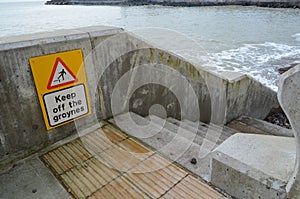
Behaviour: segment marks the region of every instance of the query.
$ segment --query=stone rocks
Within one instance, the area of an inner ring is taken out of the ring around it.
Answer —
[[[281,75],[282,74],[294,67],[298,65],[300,63],[295,63],[293,64],[289,65],[291,66],[279,68],[278,71]]]
[[[191,164],[195,164],[193,165],[197,164],[197,159],[196,158],[192,158],[191,160]]]
[[[194,7],[195,6],[219,6],[230,5],[253,6],[265,7],[280,8],[300,8],[300,1],[276,1],[270,2],[249,0],[245,1],[234,1],[230,0],[220,1],[203,0],[203,1],[197,0],[199,1],[181,0],[164,0],[166,1],[158,0],[97,0],[71,0],[73,1],[67,0],[50,0],[44,4],[51,5],[119,5],[132,6],[151,5],[174,6]]]
[[[266,121],[288,129],[291,129],[291,127],[290,123],[288,119],[284,113],[276,113],[269,115],[266,119]]]

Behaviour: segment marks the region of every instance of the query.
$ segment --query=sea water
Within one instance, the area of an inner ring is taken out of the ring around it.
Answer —
[[[205,68],[216,72],[223,71],[234,71],[248,74],[276,91],[279,74],[277,68],[288,66],[294,63],[300,63],[300,9],[282,9],[236,6],[214,7],[194,7],[190,8],[184,7],[142,6],[67,6],[45,5],[43,1],[29,2],[0,2],[0,36],[9,36],[33,33],[88,26],[105,25],[121,27],[133,32],[160,47],[165,48],[191,60],[198,62]]]

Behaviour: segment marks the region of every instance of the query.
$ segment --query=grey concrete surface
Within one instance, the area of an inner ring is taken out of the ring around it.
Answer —
[[[271,109],[279,107],[275,92],[252,79],[242,74],[232,76],[227,73],[228,77],[203,70],[200,66],[191,64],[187,61],[171,53],[159,49],[151,48],[144,48],[131,51],[121,56],[111,63],[100,82],[101,90],[103,94],[104,107],[106,107],[107,117],[112,117],[111,102],[111,94],[116,85],[120,88],[116,91],[117,100],[113,108],[121,110],[117,113],[132,111],[144,116],[148,115],[150,107],[154,104],[159,104],[164,107],[168,116],[173,117],[177,119],[181,118],[196,121],[200,120],[206,122],[212,122],[216,124],[225,124],[233,119],[243,115],[251,116],[257,118],[265,118]],[[124,74],[128,75],[122,84],[117,84],[117,82]],[[194,93],[196,96],[198,105],[194,102],[190,96]],[[114,79],[106,78],[108,74],[115,74]],[[180,83],[182,76],[188,82]],[[148,82],[148,84],[141,86],[143,82]],[[196,109],[200,108],[200,114]],[[121,109],[124,107],[128,108],[125,110]]]
[[[287,187],[288,197],[292,199],[300,198],[300,64],[299,64],[282,75],[280,79],[279,84],[278,98],[281,105],[290,122],[295,136],[296,148],[296,162],[294,172],[289,181]]]
[[[226,123],[232,120],[241,116],[248,116],[259,119],[265,119],[268,114],[272,108],[278,108],[279,104],[277,98],[277,93],[270,89],[264,86],[260,83],[253,79],[247,76],[242,76],[233,80],[229,80],[229,82],[226,95],[227,101]]]
[[[186,128],[183,128],[180,124],[176,125],[168,122],[168,120],[176,121],[173,119],[162,119],[154,115],[144,118],[134,113],[127,113],[116,116],[109,121],[117,126],[122,130],[132,136],[139,139],[151,147],[171,160],[176,162],[193,173],[199,176],[206,181],[210,181],[210,164],[211,156],[210,152],[216,147],[218,146],[218,143],[211,141],[206,138],[207,134],[198,134],[198,130],[194,127],[190,127],[191,131]],[[192,158],[196,158],[197,163],[195,165],[191,163]],[[212,135],[215,131],[206,129],[206,131]]]
[[[244,134],[239,133],[232,136],[213,151],[211,166],[211,183],[234,197],[246,199],[247,198],[286,198],[287,196],[286,186],[294,171],[296,152],[295,154],[296,148],[294,138],[275,136]]]
[[[48,169],[41,161],[38,157],[32,157],[16,164],[16,166],[9,171],[0,175],[0,198],[5,199],[70,199],[72,198],[52,174]]]
[[[250,117],[243,116],[234,121],[237,122],[240,124],[237,130],[241,132],[247,133],[251,133],[249,132],[253,131],[253,133],[262,134],[268,134],[273,135],[290,137],[294,137],[294,134],[292,130],[284,128],[279,126],[265,121]],[[234,129],[232,121],[230,126],[230,124],[227,126],[233,127]]]
[[[198,132],[204,132],[206,137],[209,139],[212,138],[212,141],[217,141],[217,144],[221,144],[223,142],[228,138],[234,134],[240,132],[228,127],[224,125],[218,125],[211,123],[208,124],[200,122],[194,122],[187,120],[183,120],[183,126],[186,126],[188,130],[189,129],[198,129]],[[216,138],[217,136],[218,140],[216,140]],[[213,133],[211,136],[210,133]],[[215,133],[218,132],[218,134]]]

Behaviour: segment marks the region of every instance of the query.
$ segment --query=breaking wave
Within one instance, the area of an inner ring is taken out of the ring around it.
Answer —
[[[277,85],[279,77],[278,69],[282,67],[286,67],[292,64],[296,63],[300,63],[300,46],[291,46],[283,44],[279,44],[270,42],[268,42],[261,44],[246,44],[239,48],[235,49],[225,50],[221,52],[217,53],[209,53],[208,56],[213,63],[216,67],[218,71],[231,71],[240,72],[248,75],[261,82],[265,85],[276,91],[278,89]],[[292,36],[296,38],[296,39],[300,39],[300,34],[297,34]]]

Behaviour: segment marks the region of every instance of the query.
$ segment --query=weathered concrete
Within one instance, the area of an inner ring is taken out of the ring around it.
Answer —
[[[294,172],[289,181],[287,187],[288,197],[292,199],[300,198],[300,114],[300,65],[298,65],[283,74],[280,80],[279,85],[278,98],[282,107],[288,118],[291,123],[295,135],[296,149],[296,162]]]
[[[260,135],[238,134],[231,137],[218,147],[214,152],[211,164],[211,182],[216,186],[222,189],[228,193],[238,198],[300,198],[300,168],[299,164],[300,156],[300,140],[299,136],[300,122],[299,112],[300,102],[299,98],[300,94],[300,64],[284,74],[280,79],[279,87],[278,98],[283,109],[292,125],[295,137],[286,137]],[[253,124],[257,127],[265,126],[260,122],[254,121],[246,121],[246,123]],[[279,132],[282,134],[290,136],[290,133],[284,132]],[[268,129],[274,129],[269,127]]]
[[[286,198],[287,192],[285,188],[294,170],[295,158],[295,145],[294,138],[281,137],[277,136],[256,135],[248,134],[235,134],[214,150],[212,157],[211,168],[211,183],[220,188],[229,194],[236,197],[245,199],[250,198]]]
[[[227,98],[227,109],[226,122],[230,121],[241,116],[249,116],[255,118],[262,119],[266,118],[267,114],[264,114],[268,112],[273,108],[279,107],[277,99],[277,93],[270,89],[253,79],[245,75],[229,80],[226,96]]]
[[[85,117],[76,124],[72,123],[67,124],[59,128],[48,131],[46,131],[32,76],[29,64],[29,58],[49,54],[77,49],[82,49],[85,57],[86,71],[88,78],[88,83],[90,90],[95,90],[96,84],[94,77],[94,65],[92,57],[87,56],[92,50],[92,44],[90,40],[90,35],[104,39],[109,36],[122,31],[121,29],[108,27],[89,27],[85,29],[63,30],[53,32],[13,37],[5,37],[0,39],[0,91],[2,104],[0,114],[0,167],[8,164],[12,161],[25,157],[34,152],[44,147],[76,132],[76,129],[91,123],[95,122],[93,115]],[[94,102],[96,97],[90,94],[92,103],[92,107],[94,114],[98,109]]]
[[[227,126],[241,132],[245,133],[273,135],[279,136],[294,137],[293,131],[279,126],[265,121],[249,117],[243,116],[229,123]]]
[[[253,0],[51,0],[46,2],[46,4],[51,5],[127,5],[131,6],[146,5],[153,5],[176,6],[189,6],[187,7],[196,6],[218,6],[231,5],[254,6],[268,7],[285,8],[300,8],[300,4],[298,0],[282,0],[278,1],[270,0],[257,0],[259,1]]]
[[[121,110],[123,105],[129,103],[129,107],[126,111],[132,111],[140,115],[144,116],[148,115],[148,111],[152,105],[159,104],[166,109],[167,115],[178,119],[182,118],[197,121],[199,120],[197,108],[199,107],[200,113],[200,120],[206,122],[211,122],[217,124],[225,124],[233,119],[243,115],[259,118],[265,118],[271,109],[279,107],[275,92],[256,81],[243,74],[231,73],[216,74],[203,70],[200,66],[191,64],[187,61],[171,53],[161,50],[153,48],[144,48],[131,51],[112,62],[109,68],[105,73],[115,74],[114,79],[119,80],[126,72],[130,72],[130,74],[122,84],[130,87],[117,90],[118,100],[115,104],[120,104],[120,107],[114,107]],[[108,80],[111,85],[108,89],[104,88],[102,90],[106,107],[111,107],[111,97],[110,95],[117,82],[110,79],[100,79],[100,85],[104,86],[108,85]],[[107,117],[112,116],[111,110],[107,110],[108,114]],[[128,93],[132,94],[132,98],[128,99]],[[141,86],[143,82],[148,82],[147,85]],[[193,97],[197,97],[196,105]],[[179,109],[186,109],[180,112]],[[136,88],[137,84],[141,87]]]
[[[21,199],[19,198],[28,199],[65,199],[70,199],[72,198],[69,194],[59,182],[53,175],[50,171],[41,161],[38,157],[33,157],[18,163],[13,169],[6,173],[0,174],[0,198]]]
[[[144,116],[148,115],[151,107],[158,104],[166,111],[166,115],[170,117],[223,124],[242,115],[246,115],[257,118],[264,118],[271,109],[279,106],[276,97],[276,93],[245,75],[234,73],[215,74],[204,70],[196,64],[191,64],[186,60],[176,55],[153,47],[134,35],[118,28],[106,27],[88,27],[71,30],[66,30],[0,39],[0,101],[4,104],[0,109],[0,168],[18,159],[23,158],[36,151],[67,136],[75,133],[79,129],[124,112],[132,111]],[[93,114],[49,131],[46,131],[29,64],[28,58],[49,54],[67,51],[82,48]]]
[[[217,130],[209,130],[206,127],[205,132],[200,132],[200,130],[190,125],[183,126],[179,123],[175,125],[154,115],[150,115],[149,117],[145,118],[133,113],[126,113],[114,117],[110,122],[118,126],[123,131],[134,137],[139,139],[160,153],[161,153],[173,161],[178,163],[203,179],[209,182],[210,176],[210,161],[211,157],[210,152],[219,145],[218,136],[213,137],[212,135]],[[194,164],[191,163],[191,158],[195,158],[198,163]],[[135,124],[131,124],[133,120]],[[206,134],[207,132],[211,134]]]

